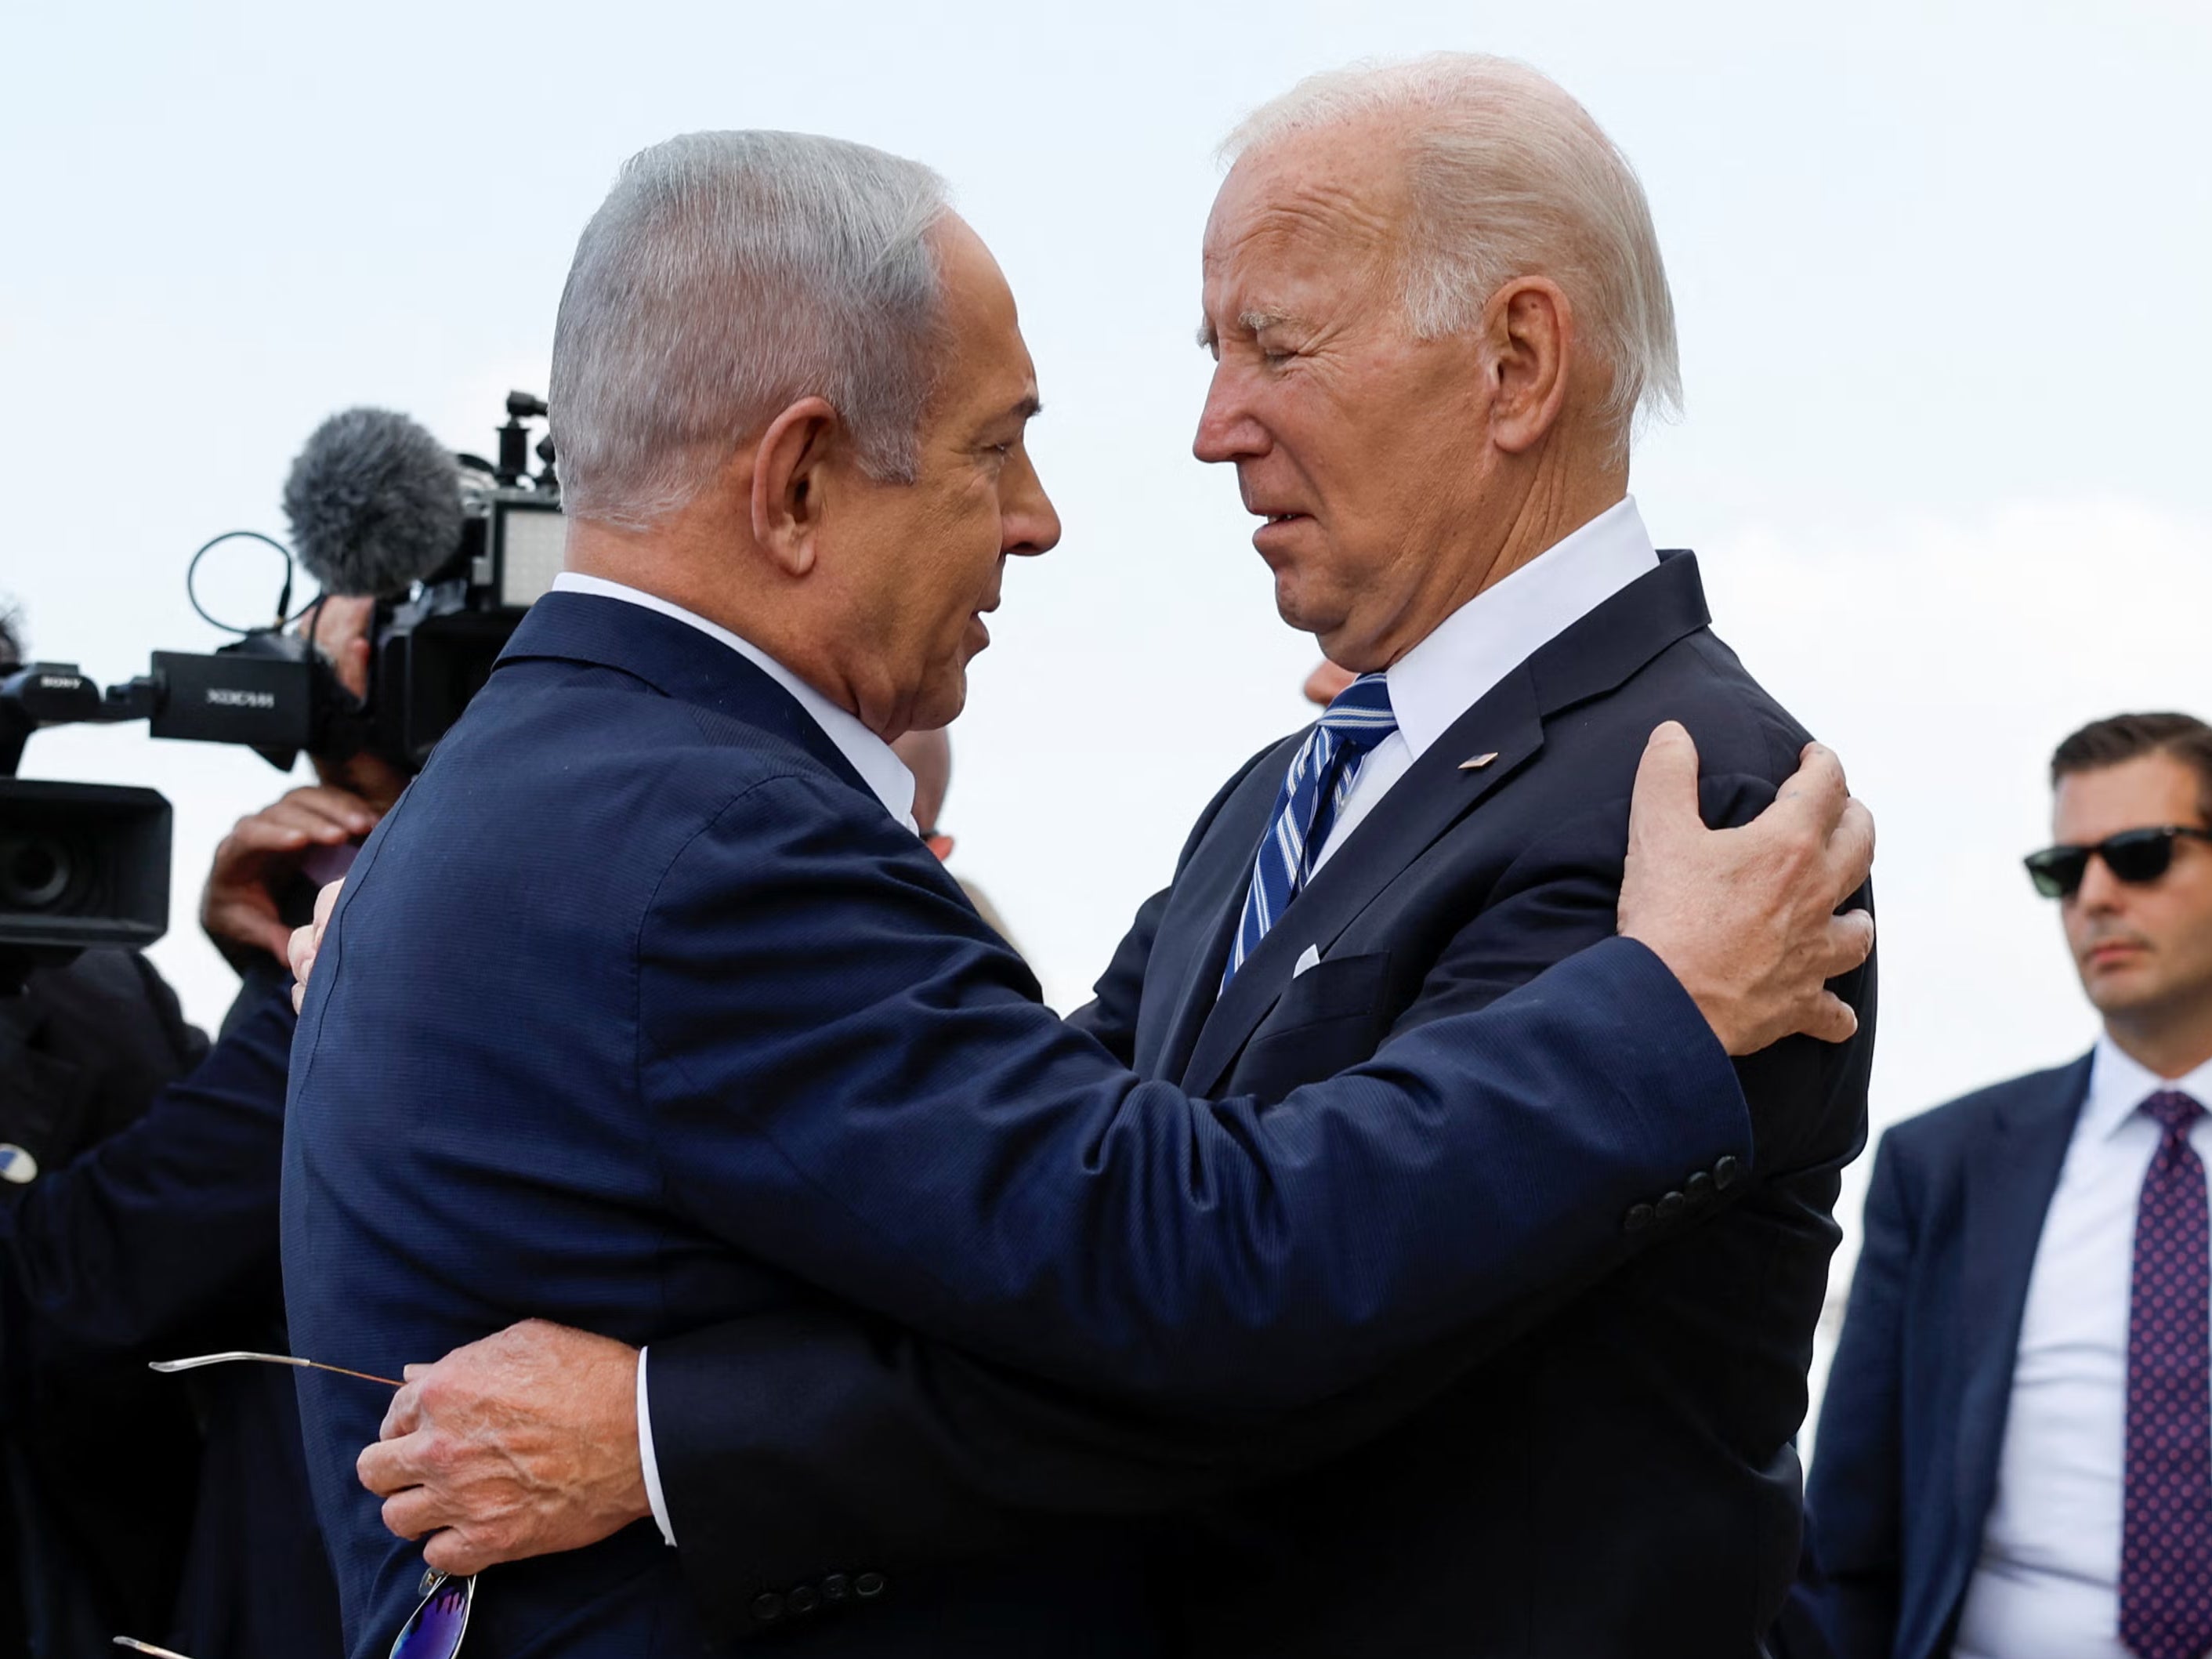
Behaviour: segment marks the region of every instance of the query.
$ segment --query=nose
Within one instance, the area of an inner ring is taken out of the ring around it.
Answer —
[[[1196,459],[1207,463],[1231,462],[1263,453],[1268,444],[1266,431],[1251,411],[1237,366],[1224,361],[1216,365],[1195,434],[1193,448]]]
[[[1002,553],[1012,556],[1033,556],[1049,552],[1061,538],[1060,520],[1024,447],[1016,451],[1012,459],[1015,472],[1002,497]]]
[[[2070,902],[2081,913],[2092,915],[2107,915],[2119,909],[2124,886],[2112,874],[2101,855],[2092,855],[2087,861],[2081,884]]]

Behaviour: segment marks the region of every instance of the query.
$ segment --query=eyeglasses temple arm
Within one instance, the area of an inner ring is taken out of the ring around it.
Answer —
[[[374,1382],[396,1389],[404,1386],[401,1381],[293,1356],[240,1351],[234,1351],[167,1361],[149,1362],[149,1368],[158,1373],[171,1374],[210,1365],[236,1362],[267,1363],[319,1370]]]

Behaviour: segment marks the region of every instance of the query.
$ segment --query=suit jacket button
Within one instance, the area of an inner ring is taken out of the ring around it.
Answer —
[[[848,1598],[852,1592],[851,1583],[848,1576],[842,1573],[833,1573],[825,1577],[821,1584],[821,1594],[825,1601],[841,1601]]]
[[[817,1605],[817,1591],[811,1586],[800,1586],[791,1590],[786,1599],[788,1610],[795,1614],[803,1614],[812,1612]]]
[[[884,1577],[878,1572],[870,1571],[860,1574],[854,1579],[854,1589],[861,1599],[872,1599],[880,1595],[887,1587]]]
[[[1631,1207],[1624,1219],[1624,1230],[1631,1234],[1639,1232],[1649,1226],[1654,1217],[1654,1207],[1649,1203],[1638,1203]]]
[[[1684,1191],[1686,1196],[1692,1205],[1702,1205],[1714,1197],[1717,1190],[1714,1176],[1700,1170],[1692,1175],[1685,1183]]]
[[[764,1592],[756,1597],[752,1602],[750,1611],[756,1620],[762,1623],[772,1623],[781,1619],[785,1609],[785,1601],[781,1595],[773,1592]]]
[[[1686,1200],[1681,1192],[1670,1190],[1660,1199],[1655,1207],[1656,1218],[1662,1222],[1671,1222],[1686,1208]]]
[[[1714,1180],[1717,1187],[1725,1189],[1737,1179],[1741,1167],[1739,1160],[1735,1156],[1724,1156],[1717,1162],[1713,1170]]]

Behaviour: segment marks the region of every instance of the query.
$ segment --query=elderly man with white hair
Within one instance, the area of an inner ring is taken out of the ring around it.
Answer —
[[[366,851],[308,981],[287,1143],[286,1266],[298,1351],[375,1376],[466,1343],[410,1381],[359,1457],[362,1483],[442,1583],[408,1626],[403,1654],[637,1654],[700,1649],[752,1632],[810,1654],[1755,1654],[1796,1555],[1804,1370],[1833,1235],[1835,1169],[1856,1144],[1869,1047],[1870,918],[1833,913],[1862,884],[1871,827],[1790,719],[1707,629],[1694,560],[1656,554],[1626,497],[1627,432],[1639,404],[1672,392],[1673,346],[1657,252],[1626,163],[1564,94],[1531,72],[1479,58],[1324,78],[1261,113],[1236,147],[1206,238],[1203,338],[1219,366],[1199,428],[1201,458],[1235,465],[1279,605],[1354,675],[1320,721],[1269,746],[1225,784],[1104,975],[1097,1002],[1063,1024],[907,822],[910,781],[884,746],[954,714],[1007,556],[1045,552],[1058,532],[1021,442],[1036,389],[997,271],[912,170],[854,147],[769,135],[703,135],[647,153],[586,232],[556,339],[553,404],[573,511],[570,571]],[[374,1653],[412,1605],[415,1552],[351,1487],[354,1449],[385,1403],[373,1384],[309,1374],[302,1413],[356,1656]]]

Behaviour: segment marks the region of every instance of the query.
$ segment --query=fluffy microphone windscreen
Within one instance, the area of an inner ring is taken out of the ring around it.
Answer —
[[[299,562],[331,594],[396,596],[444,563],[459,545],[464,519],[456,460],[422,426],[402,414],[373,408],[356,408],[333,415],[313,433],[292,466],[282,495]]]

